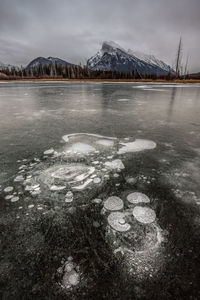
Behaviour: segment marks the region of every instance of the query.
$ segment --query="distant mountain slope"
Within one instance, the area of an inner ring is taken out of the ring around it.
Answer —
[[[153,56],[151,56],[130,50],[127,51],[117,44],[113,42],[104,42],[100,51],[96,55],[92,57],[87,61],[87,65],[89,69],[94,70],[112,71],[116,71],[125,73],[136,72],[141,75],[148,74],[165,75],[169,73],[169,72],[174,73],[173,69],[162,61],[158,59]]]
[[[9,77],[5,74],[0,72],[0,79],[7,79]]]
[[[129,49],[128,52],[130,54],[136,57],[141,60],[142,60],[151,65],[157,66],[158,67],[162,69],[168,73],[168,72],[172,72],[173,74],[174,70],[172,68],[161,60],[157,59],[154,55],[150,55],[137,51],[135,51],[135,52]]]
[[[13,67],[14,68],[17,70],[19,69],[19,67],[8,64],[6,64],[0,61],[0,71],[4,70],[8,68],[10,71]]]
[[[55,65],[65,67],[67,67],[72,65],[74,65],[66,61],[59,58],[50,57],[46,58],[42,57],[38,57],[30,62],[26,67],[26,69],[31,69],[35,68],[39,66],[46,66]]]

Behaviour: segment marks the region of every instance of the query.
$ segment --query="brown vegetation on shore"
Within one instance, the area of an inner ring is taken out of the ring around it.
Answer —
[[[28,81],[37,82],[56,81],[66,82],[70,81],[79,82],[146,82],[165,83],[200,83],[200,79],[176,79],[172,80],[160,79],[123,79],[125,78],[119,79],[77,79],[57,78],[25,78],[10,76],[10,77],[5,75],[5,74],[0,73],[0,80],[18,81],[22,81],[24,82]],[[1,74],[3,75],[1,78]]]

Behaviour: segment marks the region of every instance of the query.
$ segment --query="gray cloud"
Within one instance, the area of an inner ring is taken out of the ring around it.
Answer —
[[[190,58],[189,61],[190,71],[200,71],[199,53],[200,39],[200,24],[199,20],[200,4],[199,0],[92,0],[0,0],[0,61],[13,64],[24,65],[37,56],[57,56],[74,63],[83,62],[98,51],[101,45],[104,40],[112,40],[120,44],[122,47],[154,54],[170,64],[174,61],[177,46],[180,35],[183,37],[183,62],[188,53]]]

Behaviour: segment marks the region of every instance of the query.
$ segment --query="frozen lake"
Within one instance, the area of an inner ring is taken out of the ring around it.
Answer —
[[[160,299],[198,299],[200,292],[198,281],[200,277],[200,259],[199,255],[200,237],[200,84],[192,84],[84,82],[0,82],[0,228],[1,233],[0,254],[0,296],[5,299],[66,299],[66,293],[70,299],[94,299],[97,292],[100,299],[136,299],[160,297]],[[132,226],[136,232],[142,232],[143,242],[134,237],[134,242],[128,237],[120,238],[106,227],[104,222],[113,222],[112,218],[106,215],[105,201],[110,196],[118,196],[123,203],[119,210],[120,215],[119,226]],[[144,228],[125,216],[134,209],[127,195],[140,191],[151,199],[143,203],[150,209],[153,224]],[[58,267],[70,257],[74,259],[72,274],[77,276],[71,284],[64,285],[65,272]],[[66,188],[66,179],[69,185],[64,193],[73,191],[74,200],[68,195],[64,201],[62,189]],[[152,252],[148,253],[149,239],[154,244]],[[95,198],[102,199],[102,204],[92,202]],[[67,136],[75,133],[88,133],[83,135]],[[62,170],[56,167],[63,161]],[[76,243],[79,235],[84,238]],[[9,187],[14,188],[10,191],[4,191]],[[103,295],[102,286],[107,290]],[[51,149],[43,156],[44,151]],[[142,252],[141,256],[134,255]]]

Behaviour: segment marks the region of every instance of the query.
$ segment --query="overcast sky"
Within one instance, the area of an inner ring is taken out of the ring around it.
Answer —
[[[19,65],[26,65],[29,61],[38,56],[54,56],[62,58],[70,62],[76,63],[81,62],[85,63],[88,58],[96,53],[101,47],[103,41],[114,41],[121,45],[123,48],[142,51],[148,54],[154,54],[159,58],[172,65],[180,36],[182,36],[183,42],[183,62],[189,53],[189,67],[190,71],[200,71],[200,60],[199,56],[200,42],[200,0],[0,0],[0,61],[7,63]]]

